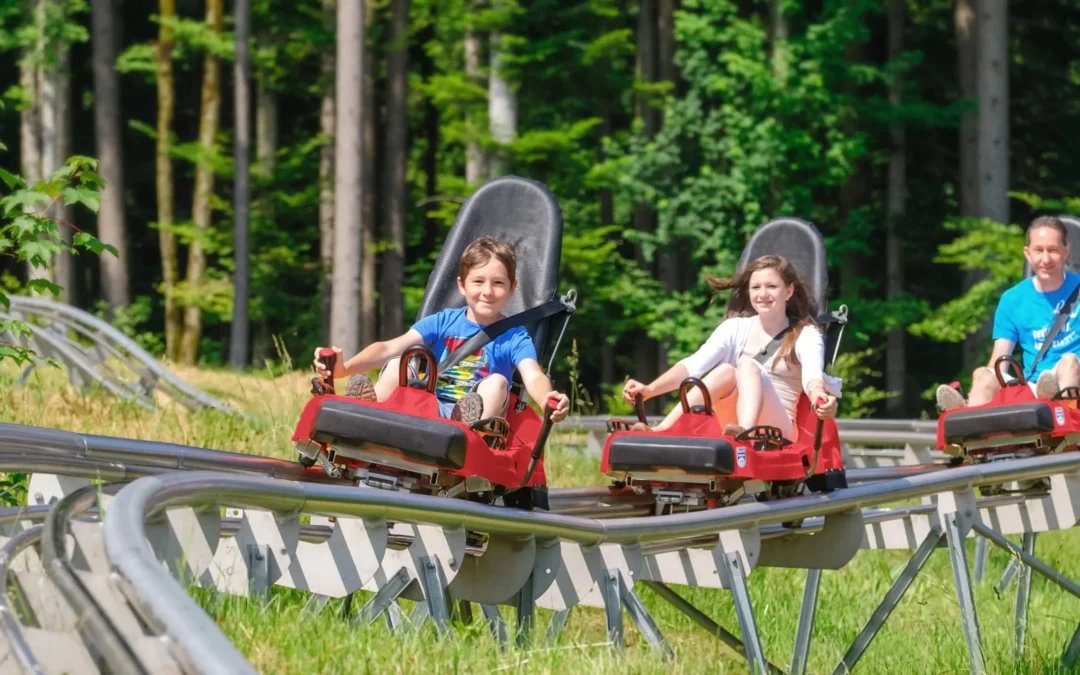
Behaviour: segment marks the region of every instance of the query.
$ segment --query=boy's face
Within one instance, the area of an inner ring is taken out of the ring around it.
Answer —
[[[457,277],[459,289],[466,299],[466,303],[477,317],[497,317],[516,288],[516,282],[511,282],[504,265],[494,256],[485,264],[472,267],[465,278]]]

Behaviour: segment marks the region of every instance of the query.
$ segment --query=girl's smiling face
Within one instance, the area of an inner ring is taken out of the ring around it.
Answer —
[[[791,298],[795,288],[790,285],[785,285],[779,273],[774,268],[766,268],[754,272],[751,276],[748,283],[748,295],[752,306],[759,316],[782,316],[786,314],[786,301]]]

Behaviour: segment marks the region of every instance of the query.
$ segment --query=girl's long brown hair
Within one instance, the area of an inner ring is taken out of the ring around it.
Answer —
[[[773,368],[781,360],[787,360],[790,365],[799,365],[799,361],[794,349],[798,337],[803,329],[808,326],[816,326],[815,318],[817,313],[816,303],[810,295],[806,285],[793,265],[785,257],[774,255],[766,255],[756,259],[729,279],[716,278],[706,272],[706,282],[716,291],[733,290],[725,314],[725,319],[735,317],[752,317],[756,315],[749,298],[749,281],[754,272],[766,269],[775,269],[786,286],[794,286],[791,298],[787,300],[786,311],[791,327],[777,353]]]

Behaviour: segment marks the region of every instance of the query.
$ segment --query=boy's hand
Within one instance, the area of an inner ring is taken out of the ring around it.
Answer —
[[[650,398],[651,394],[647,385],[633,379],[629,379],[625,384],[622,394],[624,399],[629,403],[634,404],[635,395],[640,395],[644,401]]]
[[[562,421],[567,417],[569,404],[569,400],[566,395],[553,390],[545,396],[545,404],[553,406],[552,421],[557,423]]]
[[[339,347],[331,347],[337,355],[334,363],[333,376],[335,380],[345,376],[344,361],[342,351]],[[325,348],[316,348],[314,352],[314,368],[318,376],[324,379],[330,374],[321,362],[319,358],[319,351]]]

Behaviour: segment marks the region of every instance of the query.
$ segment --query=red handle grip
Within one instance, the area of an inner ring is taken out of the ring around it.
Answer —
[[[334,379],[333,375],[336,364],[337,354],[333,348],[321,348],[318,353],[317,360],[327,369],[328,373],[321,381],[324,388],[331,394],[335,394],[334,385]]]

